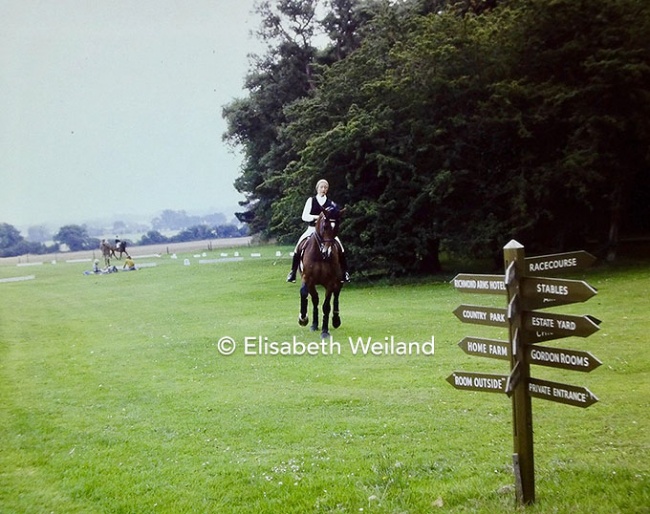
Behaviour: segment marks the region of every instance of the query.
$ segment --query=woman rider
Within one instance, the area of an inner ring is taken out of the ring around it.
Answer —
[[[321,212],[334,205],[334,204],[327,196],[329,188],[328,180],[322,179],[316,183],[316,195],[307,199],[302,214],[302,220],[308,223],[308,228],[304,231],[295,247],[292,264],[292,268],[287,277],[287,282],[295,282],[298,268],[300,261],[299,248],[301,243],[308,237],[315,232],[315,224]],[[344,249],[338,237],[336,239],[341,250],[340,259],[340,263],[342,270],[344,283],[350,281]]]

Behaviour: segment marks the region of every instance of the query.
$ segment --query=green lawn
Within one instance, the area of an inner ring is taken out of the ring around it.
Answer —
[[[90,263],[63,263],[29,267],[1,266],[0,279],[34,274],[35,280],[0,283],[0,512],[5,513],[262,513],[347,512],[351,513],[514,512],[511,402],[505,395],[454,390],[444,379],[454,370],[507,373],[508,362],[466,355],[456,344],[466,335],[504,339],[504,329],[462,324],[451,312],[462,303],[502,306],[503,297],[461,294],[448,283],[450,276],[407,283],[353,283],[344,288],[341,298],[342,326],[331,333],[341,351],[311,355],[250,355],[244,349],[244,341],[318,343],[319,335],[297,325],[299,286],[283,282],[289,267],[288,248],[259,247],[262,257],[229,262],[200,265],[191,255],[150,260],[158,265],[133,272],[99,276],[83,276]],[[600,291],[590,302],[557,308],[558,312],[592,315],[602,320],[601,330],[587,339],[567,337],[544,345],[590,351],[604,363],[591,374],[533,366],[534,377],[588,387],[600,400],[587,410],[533,398],[537,501],[529,512],[649,512],[650,500],[650,361],[649,312],[650,264],[598,266],[579,276]],[[376,341],[435,342],[435,355],[354,355],[349,342]],[[231,337],[238,346],[230,357],[219,354],[219,342]]]

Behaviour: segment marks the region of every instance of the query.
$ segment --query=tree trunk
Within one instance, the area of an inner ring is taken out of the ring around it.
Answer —
[[[610,224],[607,247],[607,254],[606,258],[608,262],[613,262],[616,258],[619,240],[619,233],[622,209],[622,199],[623,197],[622,186],[619,181],[615,186],[612,196]]]

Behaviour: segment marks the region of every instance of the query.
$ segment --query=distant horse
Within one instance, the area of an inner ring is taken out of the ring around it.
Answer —
[[[100,244],[100,249],[102,252],[106,266],[110,266],[110,256],[114,257],[121,260],[123,254],[126,254],[128,258],[130,256],[126,250],[127,245],[127,241],[120,241],[118,245],[113,245],[106,240],[102,240]],[[119,252],[119,257],[117,257],[115,251]]]
[[[125,255],[130,258],[130,256],[126,250],[127,246],[127,242],[123,240],[116,245],[113,245],[112,248],[113,256],[115,256],[115,251],[119,252],[119,257],[116,258],[121,259],[123,254],[127,254]]]
[[[311,327],[313,331],[318,330],[319,312],[318,307],[320,301],[316,285],[324,286],[326,293],[322,308],[323,312],[321,335],[322,340],[329,337],[329,316],[332,308],[331,301],[333,296],[332,326],[337,329],[341,323],[339,312],[339,296],[342,286],[343,274],[340,262],[341,247],[336,240],[342,212],[336,205],[322,212],[316,222],[315,231],[301,246],[301,253],[302,285],[300,289],[300,313],[298,321],[301,326],[305,326],[309,321],[307,314],[308,296],[311,296],[313,308],[313,321]]]

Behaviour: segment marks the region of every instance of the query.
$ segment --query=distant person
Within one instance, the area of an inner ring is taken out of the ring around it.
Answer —
[[[129,271],[134,270],[136,270],[135,264],[132,258],[130,256],[126,258],[126,259],[123,266],[123,270]]]

